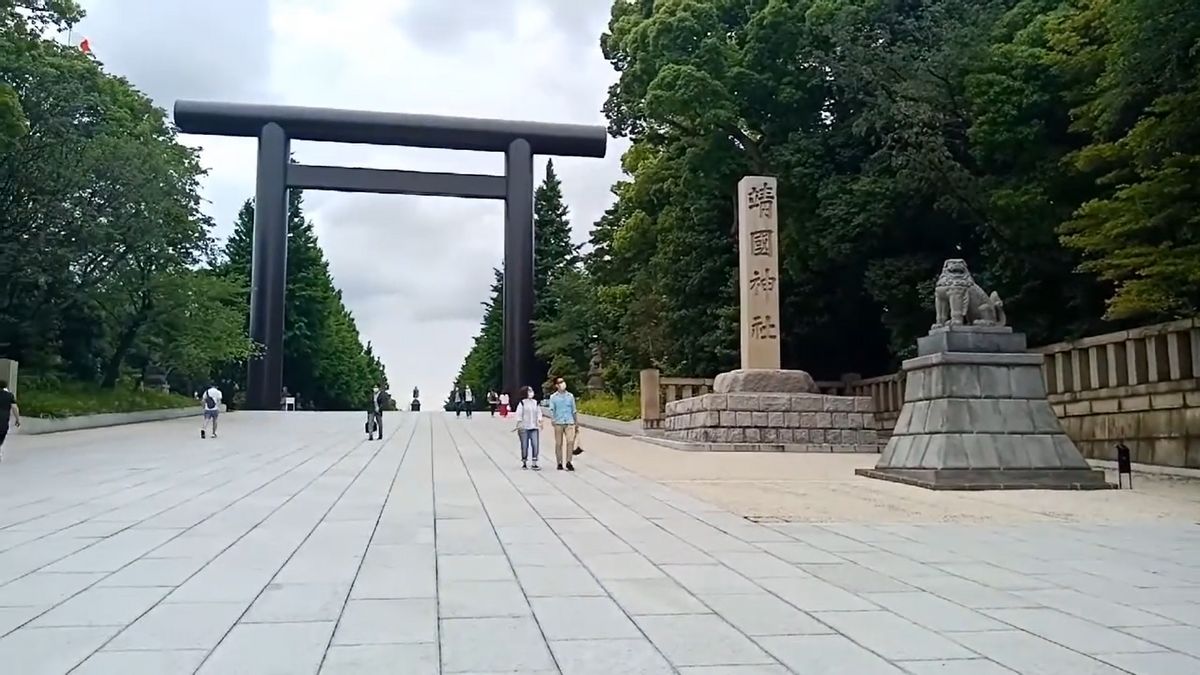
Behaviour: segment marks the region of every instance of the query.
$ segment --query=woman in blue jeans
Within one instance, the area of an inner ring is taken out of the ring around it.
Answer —
[[[518,404],[515,413],[517,420],[516,430],[518,434],[521,450],[522,469],[530,468],[526,461],[532,459],[532,470],[540,470],[538,465],[540,428],[542,421],[542,412],[531,387],[526,386],[521,389],[521,400]]]

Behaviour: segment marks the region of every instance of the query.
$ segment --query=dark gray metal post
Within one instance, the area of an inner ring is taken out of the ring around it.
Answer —
[[[531,381],[534,374],[533,320],[534,316],[534,250],[532,149],[529,141],[519,138],[507,145],[505,162],[507,180],[505,202],[503,313],[503,388],[514,397],[521,386],[528,385],[538,389],[542,383]]]
[[[266,347],[265,352],[260,358],[252,360],[249,366],[246,408],[253,410],[278,410],[283,380],[283,347],[287,260],[288,204],[287,172],[289,160],[289,139],[281,126],[273,122],[264,125],[259,133],[255,214],[253,239],[250,313],[250,338]]]

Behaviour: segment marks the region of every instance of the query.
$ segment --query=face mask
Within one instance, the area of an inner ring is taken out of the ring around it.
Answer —
[[[532,391],[527,393],[527,397],[528,399],[532,399],[534,398],[534,394]]]
[[[566,386],[565,382],[561,382],[557,384],[557,389],[560,391],[564,391],[566,390]]]

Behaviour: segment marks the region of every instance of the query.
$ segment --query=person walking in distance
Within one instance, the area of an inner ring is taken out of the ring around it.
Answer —
[[[500,415],[502,418],[506,418],[510,411],[510,399],[508,393],[501,393],[498,398],[499,402]]]
[[[527,461],[531,459],[533,471],[541,470],[538,464],[540,444],[540,429],[543,418],[541,408],[536,399],[533,389],[527,386],[522,388],[522,400],[518,403],[515,415],[517,419],[516,428],[521,448],[521,463],[522,470],[528,468]]]
[[[490,415],[494,417],[495,416],[499,400],[497,394],[494,390],[489,389],[489,390],[486,396],[486,401],[490,411]]]
[[[222,392],[213,384],[211,384],[203,393],[201,398],[203,419],[200,432],[201,438],[205,438],[207,428],[211,425],[211,438],[217,438],[218,420],[222,398]]]
[[[8,390],[8,381],[0,380],[0,461],[3,457],[3,445],[9,431],[10,423],[17,428],[21,427],[19,407],[14,394]]]
[[[467,418],[471,418],[472,416],[474,402],[472,390],[471,390],[470,386],[465,386],[463,400]]]
[[[549,398],[549,404],[555,435],[555,452],[558,470],[563,470],[565,461],[566,470],[575,471],[571,460],[574,448],[578,422],[575,397],[568,390],[564,379],[560,377],[555,379],[555,386],[556,390]]]
[[[461,388],[457,385],[452,388],[451,395],[451,399],[454,411],[457,417],[461,416],[463,404],[462,399],[463,393]]]
[[[369,433],[369,440],[375,440],[370,433],[372,426],[374,431],[378,433],[378,440],[383,440],[383,412],[389,407],[390,401],[390,397],[386,389],[381,385],[377,385],[373,387],[370,405],[371,419],[371,424],[368,429]]]

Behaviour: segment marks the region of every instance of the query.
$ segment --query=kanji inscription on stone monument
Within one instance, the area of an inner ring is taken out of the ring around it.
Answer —
[[[740,284],[740,334],[741,368],[746,369],[780,369],[780,351],[777,319],[779,315],[778,254],[778,220],[776,179],[772,177],[747,176],[738,183],[739,256]]]

